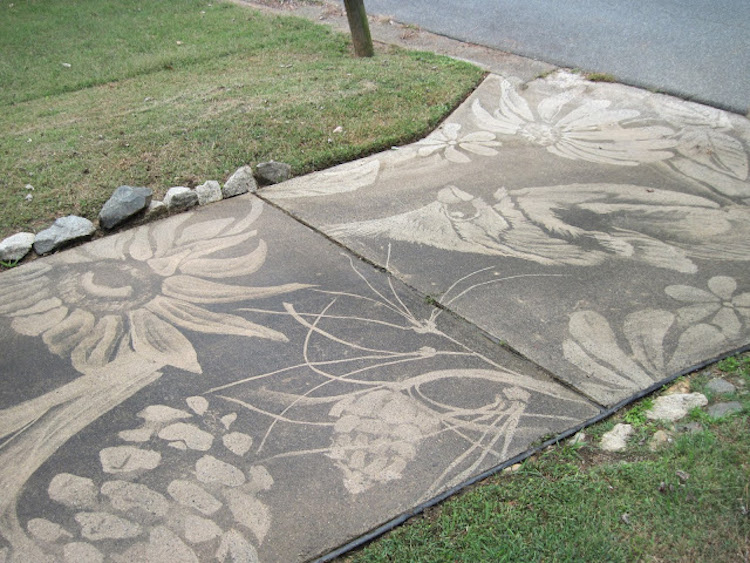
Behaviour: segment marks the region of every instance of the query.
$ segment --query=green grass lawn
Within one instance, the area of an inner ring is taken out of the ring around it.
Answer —
[[[638,404],[606,421],[586,429],[587,441],[580,445],[561,444],[523,463],[518,472],[498,475],[437,506],[344,560],[351,563],[394,561],[446,562],[617,561],[692,562],[747,562],[750,558],[750,353],[740,358],[731,358],[690,378],[691,391],[701,391],[710,377],[721,376],[736,383],[744,382],[743,392],[721,399],[741,401],[743,412],[716,420],[699,408],[690,415],[699,425],[699,431],[681,433],[667,424],[646,421]],[[600,436],[617,422],[630,421],[637,429],[623,453],[607,453],[597,448]],[[650,437],[659,429],[674,431],[674,442],[653,453],[647,446]]]
[[[197,0],[18,0],[0,6],[0,238],[22,229],[35,231],[46,227],[54,218],[73,213],[93,219],[116,186],[124,184],[152,187],[158,199],[173,185],[193,186],[210,179],[223,181],[239,166],[272,159],[289,163],[297,175],[410,141],[427,133],[480,82],[483,72],[472,65],[433,55],[380,47],[373,59],[354,59],[347,36],[301,19],[269,16],[228,2]]]

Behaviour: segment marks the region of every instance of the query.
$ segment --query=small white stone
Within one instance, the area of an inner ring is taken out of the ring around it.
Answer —
[[[91,479],[81,477],[66,473],[62,473],[57,475],[52,479],[48,488],[48,494],[51,499],[68,507],[78,509],[95,507],[97,503],[97,488]]]
[[[58,524],[42,518],[34,518],[27,523],[27,529],[30,534],[40,541],[52,543],[63,537],[72,537],[72,534]]]
[[[707,398],[702,393],[692,393],[688,394],[678,393],[677,394],[665,395],[659,397],[655,400],[652,408],[645,413],[648,418],[654,420],[661,420],[676,421],[686,416],[694,407],[702,407],[708,404]]]
[[[249,192],[247,191],[253,192],[257,191],[257,184],[254,178],[251,167],[246,165],[238,169],[227,181],[222,190],[223,198],[229,198]]]
[[[237,487],[243,484],[246,480],[243,472],[235,466],[219,460],[209,455],[205,455],[196,462],[196,475],[199,481],[205,483],[212,483],[217,482],[229,487]]]
[[[215,181],[209,181],[196,187],[195,191],[198,196],[199,205],[204,205],[223,200],[222,191],[219,182]]]
[[[245,455],[250,450],[253,442],[252,437],[246,434],[238,432],[233,432],[223,435],[222,440],[224,446],[236,455],[241,456]]]
[[[102,449],[99,455],[103,470],[107,473],[123,473],[142,470],[150,470],[155,468],[161,463],[161,454],[155,451],[140,449],[133,446],[121,446]]]
[[[611,430],[603,435],[600,444],[601,449],[609,452],[621,451],[625,449],[627,445],[627,440],[634,430],[632,425],[619,423]]]
[[[173,187],[168,190],[163,200],[164,205],[171,211],[178,211],[187,209],[198,205],[198,197],[197,193],[189,188],[179,186],[181,187]]]
[[[126,519],[103,512],[95,512],[91,513],[79,513],[75,515],[75,519],[81,527],[81,534],[87,539],[94,541],[106,539],[122,539],[136,537],[141,534],[141,529],[139,525]]]
[[[13,262],[21,259],[31,251],[35,238],[33,233],[22,232],[13,235],[0,242],[0,261]]]

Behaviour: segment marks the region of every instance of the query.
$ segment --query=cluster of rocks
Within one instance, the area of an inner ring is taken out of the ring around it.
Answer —
[[[278,183],[290,179],[292,167],[288,164],[271,161],[258,164],[254,174],[251,166],[243,166],[232,175],[222,187],[218,181],[208,181],[193,189],[186,187],[171,187],[161,202],[152,199],[153,191],[145,187],[119,186],[99,212],[98,223],[102,231],[111,231],[137,219],[151,220],[165,214],[181,212],[199,205],[204,205],[257,190],[259,181],[261,185]],[[48,254],[71,244],[92,238],[98,229],[92,221],[82,217],[71,215],[58,219],[48,228],[37,233],[21,232],[4,239],[0,244],[0,262],[14,263],[22,259],[32,250],[39,255]]]
[[[675,431],[690,432],[699,430],[703,427],[697,421],[684,424],[674,424],[685,418],[695,407],[706,408],[707,414],[713,418],[720,418],[742,410],[742,404],[737,401],[729,401],[723,400],[723,396],[730,395],[741,392],[734,384],[722,378],[714,378],[706,384],[705,391],[719,399],[709,404],[708,398],[702,393],[690,393],[680,388],[679,384],[665,394],[655,399],[651,408],[644,413],[648,420],[672,423]],[[602,450],[614,452],[626,450],[629,437],[635,432],[633,425],[624,423],[617,423],[613,429],[603,435],[599,444]],[[648,443],[649,450],[655,451],[667,444],[673,442],[673,433],[660,429],[653,434]],[[576,440],[581,441],[581,437],[577,435]]]

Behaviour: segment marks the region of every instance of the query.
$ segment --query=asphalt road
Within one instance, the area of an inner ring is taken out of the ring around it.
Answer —
[[[389,14],[400,22],[414,24],[433,32],[548,62],[556,65],[612,74],[621,82],[665,92],[743,114],[750,110],[750,0],[409,0],[364,0],[369,14]]]

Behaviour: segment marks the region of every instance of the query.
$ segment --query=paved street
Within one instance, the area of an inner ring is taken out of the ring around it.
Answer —
[[[720,0],[713,2],[697,0],[600,0],[596,2],[585,0],[492,0],[366,0],[368,13],[393,15],[398,21],[420,25],[428,30],[455,38],[488,46],[567,67],[612,74],[621,82],[667,92],[746,115],[750,108],[750,3],[745,0]]]

